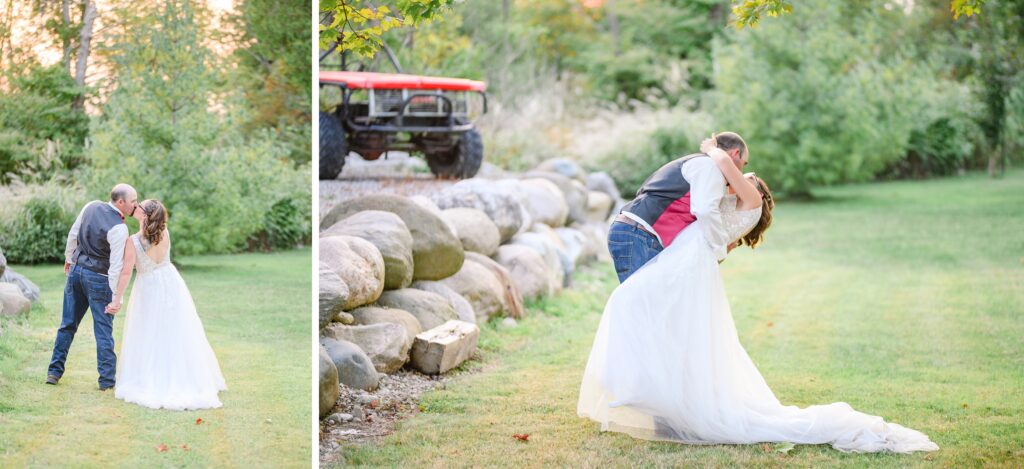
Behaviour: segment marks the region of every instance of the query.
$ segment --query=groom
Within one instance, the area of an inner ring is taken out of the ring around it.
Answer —
[[[67,237],[64,270],[67,277],[64,292],[62,319],[56,338],[46,384],[56,385],[63,374],[67,355],[77,329],[88,308],[92,313],[97,352],[97,367],[99,374],[99,390],[104,391],[115,386],[116,362],[112,332],[115,311],[108,313],[104,310],[111,302],[122,267],[125,244],[129,236],[128,229],[124,221],[125,216],[131,216],[137,208],[137,192],[131,185],[120,183],[111,190],[109,202],[93,201],[85,206],[74,223]]]
[[[721,221],[720,202],[725,193],[725,180],[720,170],[707,154],[697,153],[679,158],[664,165],[650,176],[639,189],[634,200],[622,208],[609,229],[608,244],[620,284],[672,242],[683,229],[696,222],[719,261],[723,260],[731,247]],[[746,143],[737,133],[723,132],[715,135],[717,146],[726,152],[740,170],[748,163],[749,153]]]

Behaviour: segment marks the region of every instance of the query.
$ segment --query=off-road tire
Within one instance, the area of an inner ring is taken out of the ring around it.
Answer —
[[[427,164],[433,174],[440,178],[453,178],[462,179],[474,177],[481,167],[483,160],[483,144],[481,136],[475,128],[464,133],[460,136],[459,141],[450,151],[426,155]],[[464,123],[458,120],[459,125]]]
[[[319,112],[319,180],[335,180],[342,171],[348,150],[345,131],[338,117],[330,113]]]

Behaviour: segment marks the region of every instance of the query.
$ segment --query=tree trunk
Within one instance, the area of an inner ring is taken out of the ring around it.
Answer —
[[[93,34],[93,28],[94,22],[98,14],[95,3],[91,0],[84,0],[84,4],[80,36],[80,41],[79,50],[77,58],[75,78],[76,83],[80,89],[84,89],[91,41]],[[73,109],[82,110],[84,107],[84,101],[85,95],[83,90],[73,103]]]
[[[69,28],[71,23],[70,14],[70,0],[62,0],[62,8],[61,12],[62,26],[63,29],[61,33],[63,55],[61,63],[64,71],[69,74],[71,73],[71,59],[72,51],[71,38],[66,32],[67,28]]]

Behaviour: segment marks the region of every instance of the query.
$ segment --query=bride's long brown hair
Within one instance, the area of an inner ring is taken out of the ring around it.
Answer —
[[[762,208],[760,218],[755,226],[745,235],[739,239],[737,245],[748,245],[753,249],[763,241],[764,232],[769,228],[772,222],[772,210],[775,206],[773,197],[766,183],[758,176],[754,175],[755,185],[760,193],[762,200]]]
[[[161,240],[162,236],[167,224],[167,213],[166,209],[160,201],[155,199],[146,199],[140,205],[140,207],[146,215],[146,222],[142,227],[143,235],[150,245],[157,245]]]

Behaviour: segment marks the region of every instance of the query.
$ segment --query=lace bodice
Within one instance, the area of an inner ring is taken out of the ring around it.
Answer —
[[[131,237],[133,243],[136,250],[136,270],[141,275],[170,264],[170,239],[169,234],[165,231],[163,240],[155,246],[149,244],[140,234],[136,234]]]
[[[722,198],[720,208],[723,225],[728,235],[730,242],[735,241],[750,231],[756,224],[760,217],[761,212],[761,208],[756,208],[738,211],[737,206],[738,200],[736,195],[731,194]]]

